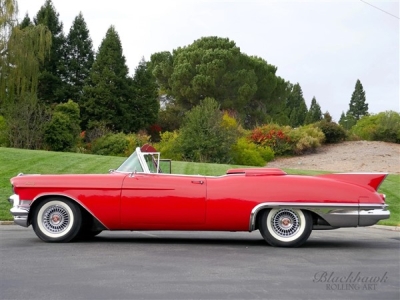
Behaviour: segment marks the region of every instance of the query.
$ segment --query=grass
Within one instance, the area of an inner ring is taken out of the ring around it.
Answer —
[[[9,179],[19,173],[42,174],[62,174],[107,173],[109,169],[117,168],[126,158],[121,157],[101,156],[85,154],[41,151],[6,148],[0,147],[0,220],[12,220],[11,214],[9,213],[10,205],[7,200],[12,193]],[[390,219],[381,221],[379,224],[386,225],[400,225],[400,175],[396,175],[390,174],[380,187],[379,192],[387,195],[387,202],[390,206],[391,215]],[[244,166],[221,164],[210,164],[175,161],[171,163],[173,173],[188,174],[215,175],[220,175],[225,173],[227,169]],[[285,171],[291,174],[310,175],[322,174],[327,172],[315,171],[286,169]]]

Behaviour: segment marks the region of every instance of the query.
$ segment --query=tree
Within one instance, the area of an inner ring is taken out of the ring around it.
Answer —
[[[83,128],[90,128],[100,123],[104,124],[110,129],[128,132],[132,131],[136,126],[130,118],[131,114],[130,110],[137,111],[134,105],[133,84],[133,79],[128,77],[128,69],[125,58],[123,54],[121,42],[117,32],[112,25],[108,30],[100,46],[88,78],[83,89],[82,104],[83,102],[82,112]]]
[[[309,124],[317,122],[321,120],[322,120],[322,115],[321,108],[317,101],[315,97],[312,98],[312,99],[310,108],[306,115],[305,122],[305,124]]]
[[[47,27],[50,31],[52,35],[52,43],[49,58],[41,64],[38,89],[38,98],[47,104],[64,102],[67,101],[66,94],[66,72],[65,67],[66,63],[64,59],[65,57],[66,39],[63,32],[63,24],[59,20],[59,16],[54,7],[51,0],[46,0],[44,5],[40,9],[34,19],[34,24],[37,25],[41,24]]]
[[[162,92],[175,100],[176,104],[188,111],[197,105],[204,99],[208,97],[215,99],[223,110],[232,110],[238,113],[245,126],[250,127],[257,122],[264,122],[267,116],[279,111],[274,111],[274,107],[283,106],[285,97],[280,96],[286,89],[281,87],[287,84],[275,75],[277,67],[268,64],[265,60],[257,57],[252,57],[240,52],[240,48],[236,46],[235,42],[226,38],[212,37],[204,37],[195,41],[190,46],[176,48],[172,54],[168,52],[155,53],[151,57],[151,67]]]
[[[5,133],[9,140],[8,144],[12,147],[28,148],[33,149],[41,147],[42,128],[44,123],[47,119],[46,113],[44,107],[39,104],[36,95],[38,84],[39,63],[43,62],[51,46],[51,34],[47,28],[42,25],[34,26],[30,24],[26,24],[23,26],[18,26],[17,19],[17,14],[16,1],[8,0],[0,0],[0,114],[2,114],[5,120]]]
[[[90,71],[94,61],[94,54],[92,42],[86,23],[81,12],[74,20],[66,39],[66,81],[68,85],[68,89],[66,93],[66,97],[75,101],[82,105],[80,101],[82,96],[82,92],[85,81],[89,76]]]
[[[343,111],[339,120],[339,123],[344,129],[349,130],[357,123],[357,121],[354,116],[347,111],[347,112],[345,115]]]
[[[3,107],[2,111],[6,120],[6,133],[8,140],[8,145],[13,148],[36,149],[41,149],[43,145],[43,135],[45,124],[49,121],[49,116],[45,107],[37,99],[36,94],[28,93],[24,93],[17,98],[12,102],[8,103]]]
[[[348,114],[354,117],[356,121],[360,119],[363,116],[368,115],[368,103],[366,103],[366,101],[365,92],[361,83],[359,79],[358,79],[355,86],[355,89],[352,95],[350,100]]]
[[[197,106],[188,112],[185,117],[184,124],[181,129],[179,139],[179,147],[185,160],[189,160],[203,162],[230,163],[231,158],[230,151],[236,139],[236,131],[229,127],[223,126],[223,114],[220,110],[219,104],[212,98],[206,98]]]
[[[146,128],[150,125],[154,124],[157,119],[160,106],[158,99],[158,89],[155,78],[148,67],[148,63],[143,59],[142,59],[136,69],[133,79],[133,87],[134,89],[133,98],[127,112],[127,116],[131,121],[131,130],[136,131],[140,129]]]
[[[287,114],[289,118],[289,125],[292,127],[296,127],[304,125],[305,120],[307,113],[307,106],[306,106],[301,87],[297,82],[292,88],[292,89],[286,103]]]
[[[32,23],[28,14],[26,14],[24,18],[20,24],[19,23],[19,28],[22,29],[23,29],[29,26],[33,25],[33,23]]]

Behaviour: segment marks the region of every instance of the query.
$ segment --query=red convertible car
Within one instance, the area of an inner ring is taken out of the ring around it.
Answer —
[[[83,175],[27,175],[21,174],[11,179],[14,194],[8,199],[12,204],[11,213],[16,224],[26,227],[31,225],[39,238],[47,242],[67,242],[75,239],[95,236],[104,230],[179,230],[204,231],[248,231],[259,230],[264,239],[272,246],[295,247],[305,243],[313,230],[323,230],[344,227],[370,226],[390,216],[383,194],[377,193],[377,189],[388,174],[382,173],[348,173],[311,176],[289,175],[280,169],[264,168],[253,168],[231,169],[221,176],[183,175],[170,173],[170,162],[161,160],[158,152],[151,146],[139,147],[117,170],[110,170],[109,174]]]

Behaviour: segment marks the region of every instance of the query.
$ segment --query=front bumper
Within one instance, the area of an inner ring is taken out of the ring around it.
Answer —
[[[8,200],[13,206],[10,210],[10,211],[14,218],[14,223],[21,226],[25,227],[29,227],[28,219],[30,207],[30,202],[32,201],[22,201],[20,200],[18,195],[14,194],[8,198]]]

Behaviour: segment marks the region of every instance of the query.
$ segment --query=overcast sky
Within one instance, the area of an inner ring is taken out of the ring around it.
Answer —
[[[290,82],[300,84],[308,108],[314,95],[324,111],[329,111],[337,122],[342,111],[346,111],[357,79],[363,84],[370,113],[376,113],[387,110],[399,111],[399,1],[348,0],[324,1],[287,1],[261,0],[257,1],[213,0],[115,0],[111,1],[97,0],[52,0],[63,24],[65,34],[67,34],[75,17],[82,11],[96,51],[110,25],[114,25],[120,37],[129,69],[132,75],[141,58],[150,59],[151,54],[161,51],[168,51],[191,44],[195,40],[205,36],[219,36],[233,40],[243,53],[264,58],[268,63],[278,67],[277,74]],[[18,0],[20,20],[27,12],[32,19],[46,0]]]

